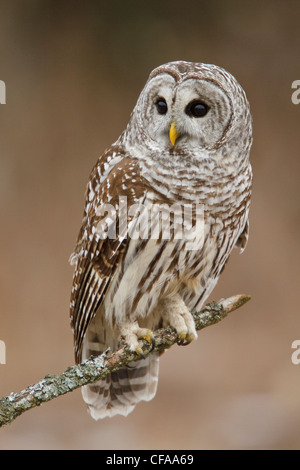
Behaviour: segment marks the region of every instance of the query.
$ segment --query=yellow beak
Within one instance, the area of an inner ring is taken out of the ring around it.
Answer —
[[[170,140],[173,146],[175,145],[176,140],[179,136],[180,135],[177,130],[175,125],[174,121],[173,121],[170,126],[169,135]]]

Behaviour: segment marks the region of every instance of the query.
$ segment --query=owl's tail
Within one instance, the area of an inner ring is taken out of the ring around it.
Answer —
[[[138,402],[151,400],[155,395],[157,387],[159,362],[158,355],[159,354],[155,353],[144,359],[135,362],[109,375],[104,379],[92,385],[87,385],[82,388],[82,393],[84,400],[88,405],[89,411],[92,417],[96,420],[117,415],[127,416],[135,407]]]
[[[154,398],[157,388],[159,368],[159,353],[155,352],[143,359],[133,362],[126,366],[108,375],[103,379],[93,384],[82,387],[83,400],[87,403],[90,414],[96,420],[117,415],[127,416],[135,407],[140,401],[149,401]],[[103,327],[99,329],[99,322],[95,328],[90,327],[83,345],[83,358],[99,354],[106,350],[108,346],[116,347],[109,338],[109,331]]]

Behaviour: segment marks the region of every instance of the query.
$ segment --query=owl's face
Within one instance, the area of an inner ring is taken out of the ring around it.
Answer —
[[[213,82],[204,79],[190,78],[177,82],[172,75],[166,73],[155,77],[149,82],[146,90],[144,102],[144,128],[150,138],[162,147],[170,147],[174,146],[178,149],[187,147],[192,148],[214,147],[221,140],[229,126],[232,115],[232,107],[231,102],[225,91]]]
[[[223,69],[213,65],[178,61],[163,65],[153,70],[139,98],[128,127],[127,138],[136,145],[140,145],[145,149],[150,149],[149,156],[155,161],[154,154],[161,160],[168,161],[168,156],[178,156],[179,165],[189,164],[193,158],[194,163],[203,158],[214,159],[218,164],[238,167],[248,156],[252,139],[251,115],[248,102],[245,93],[234,77]],[[186,156],[186,162],[180,161],[179,156]]]

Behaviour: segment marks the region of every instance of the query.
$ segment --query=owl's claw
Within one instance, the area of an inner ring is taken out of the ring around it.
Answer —
[[[177,342],[178,345],[183,346],[189,345],[191,342],[197,338],[197,335],[196,338],[194,334],[188,334],[184,337],[183,337],[180,335],[177,336],[180,338]]]
[[[181,346],[186,346],[196,339],[197,339],[197,334],[191,333],[186,334],[184,333],[180,333],[178,336],[179,340],[177,342],[178,345]]]
[[[131,345],[130,347],[129,345],[130,349],[130,350],[135,351],[139,356],[143,356],[143,351],[141,347],[139,346],[141,345],[139,345],[134,348],[136,349],[132,349]]]
[[[153,341],[154,335],[152,330],[145,329],[140,328],[142,329],[139,330],[142,330],[142,334],[140,335],[138,335],[138,337],[144,339],[149,343],[151,344]],[[145,330],[146,332],[146,334],[143,334],[143,331]]]
[[[195,323],[192,315],[187,307],[181,297],[178,294],[172,297],[164,299],[161,306],[163,308],[164,316],[164,323],[171,326],[176,329],[178,336],[178,345],[187,345],[198,337],[195,326]]]
[[[120,334],[124,337],[125,341],[129,347],[130,350],[137,353],[138,355],[143,357],[143,351],[139,343],[138,339],[145,339],[149,343],[153,345],[153,341],[155,344],[153,331],[145,328],[140,328],[137,322],[131,322],[133,323],[127,322],[129,323],[122,323],[120,327]],[[154,346],[150,349],[152,350]]]
[[[149,352],[152,352],[155,347],[156,342],[154,337],[152,337],[151,342],[151,348]]]

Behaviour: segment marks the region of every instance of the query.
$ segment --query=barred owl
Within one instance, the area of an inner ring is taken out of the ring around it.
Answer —
[[[101,156],[92,171],[86,191],[86,200],[83,219],[76,246],[70,260],[75,266],[70,306],[76,361],[80,362],[92,355],[99,355],[109,347],[115,350],[122,335],[131,349],[140,352],[139,339],[145,338],[151,341],[153,330],[170,324],[176,329],[182,342],[189,342],[198,337],[190,310],[200,308],[212,291],[233,248],[238,247],[243,251],[248,238],[248,222],[252,177],[249,155],[252,139],[252,118],[245,93],[234,77],[223,69],[214,65],[176,61],[158,67],[152,71],[138,99],[126,128],[119,138]],[[151,400],[157,391],[159,355],[155,352],[115,372],[95,384],[83,387],[83,397],[93,418],[97,419],[118,414],[126,415],[131,412],[138,402]],[[202,222],[196,232],[197,244],[188,248],[189,238],[176,229],[180,224],[174,210],[167,212],[170,229],[167,237],[162,233],[159,222],[164,215],[151,219],[149,215],[154,207],[174,208],[174,203],[180,213],[183,207],[191,208],[188,223],[193,226],[196,205],[202,208]],[[156,237],[149,231],[149,224],[156,229]]]

